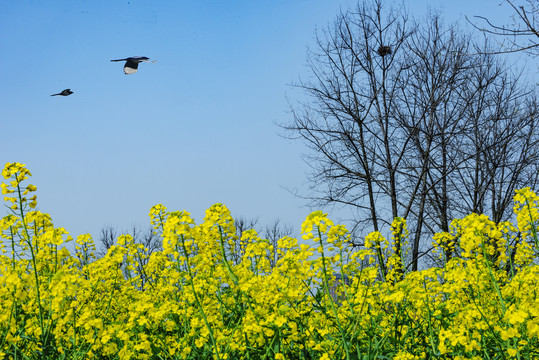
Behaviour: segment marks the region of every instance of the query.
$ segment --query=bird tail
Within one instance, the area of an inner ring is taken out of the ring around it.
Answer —
[[[57,96],[61,94],[51,94],[53,95],[49,95],[52,96]]]
[[[126,59],[118,59],[116,60],[109,60],[112,62],[126,61]]]

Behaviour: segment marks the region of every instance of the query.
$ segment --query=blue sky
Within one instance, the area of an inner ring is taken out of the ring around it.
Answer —
[[[277,125],[290,119],[286,97],[297,100],[300,95],[288,85],[306,74],[305,60],[306,48],[313,40],[315,27],[323,28],[334,19],[338,11],[354,5],[355,1],[320,0],[200,1],[100,0],[36,1],[3,0],[0,4],[0,120],[1,127],[0,164],[14,161],[25,163],[33,174],[32,181],[38,188],[38,209],[51,214],[56,226],[63,226],[74,235],[90,233],[97,239],[100,229],[109,225],[124,229],[134,225],[149,226],[148,211],[153,204],[162,203],[172,210],[187,210],[200,222],[206,208],[217,202],[225,203],[236,217],[257,218],[262,226],[278,218],[297,230],[311,209],[305,207],[305,201],[292,195],[287,189],[306,191],[307,166],[300,157],[307,150],[303,145],[280,137]],[[463,16],[479,14],[505,21],[509,16],[507,7],[499,7],[494,0],[461,1],[411,0],[405,3],[414,17],[422,17],[430,6],[441,11],[447,21],[464,20]],[[138,74],[123,75],[122,64],[109,61],[130,56],[146,56],[158,62],[140,65]],[[67,98],[48,96],[69,87],[75,93]],[[333,218],[344,216],[340,211],[334,211]]]

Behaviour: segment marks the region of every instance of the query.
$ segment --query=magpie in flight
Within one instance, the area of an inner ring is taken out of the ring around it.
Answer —
[[[52,94],[51,96],[68,96],[72,94],[73,93],[70,89],[66,89],[62,91],[61,92],[56,94]]]
[[[125,61],[124,70],[124,74],[128,75],[136,73],[138,68],[138,64],[142,62],[150,62],[148,57],[142,57],[139,56],[135,57],[130,57],[122,59],[112,60],[110,61],[113,62]],[[154,64],[157,61],[153,61]]]

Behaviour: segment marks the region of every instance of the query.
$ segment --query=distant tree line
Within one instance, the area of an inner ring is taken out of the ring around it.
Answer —
[[[162,238],[150,225],[146,230],[138,226],[133,226],[126,231],[121,231],[117,228],[113,226],[104,226],[101,230],[97,240],[97,245],[96,258],[103,258],[109,250],[117,241],[119,236],[126,234],[131,236],[134,244],[140,244],[144,246],[135,254],[137,263],[136,267],[134,271],[139,274],[143,282],[141,285],[142,289],[146,280],[143,268],[148,262],[151,255],[155,252],[162,251]],[[245,252],[245,248],[246,244],[241,241],[242,235],[246,230],[255,229],[261,238],[265,239],[273,250],[267,254],[269,262],[271,267],[275,267],[279,258],[276,250],[278,246],[278,240],[287,236],[291,236],[293,232],[293,228],[289,225],[283,223],[278,219],[265,226],[260,226],[258,218],[253,218],[239,217],[235,219],[236,239],[233,244],[226,244],[229,246],[228,251],[232,256],[231,261],[235,264],[239,264]],[[122,269],[127,277],[127,269],[124,263]]]
[[[138,249],[136,254],[134,254],[136,262],[134,270],[137,274],[141,274],[140,278],[142,282],[139,286],[143,290],[148,279],[145,276],[144,268],[148,262],[152,253],[162,250],[162,240],[158,233],[150,226],[146,229],[133,225],[130,229],[123,232],[112,226],[106,226],[102,228],[97,242],[98,246],[96,253],[96,258],[103,258],[114,244],[115,245],[120,235],[131,235],[134,244],[139,244],[144,245]],[[130,277],[128,273],[130,271],[124,262],[121,267],[127,279]]]

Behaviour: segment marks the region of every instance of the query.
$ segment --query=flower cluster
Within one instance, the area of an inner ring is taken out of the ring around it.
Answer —
[[[11,179],[9,185],[3,182],[0,184],[2,191],[2,195],[8,195],[4,197],[4,201],[11,203],[11,209],[14,211],[18,210],[22,204],[27,204],[32,209],[36,207],[37,203],[37,196],[35,195],[29,198],[25,197],[31,192],[35,192],[38,188],[30,183],[23,189],[20,185],[20,183],[27,179],[31,174],[24,164],[16,163],[7,163],[2,172],[3,179]]]
[[[528,189],[521,190],[514,199],[518,228],[508,223],[495,224],[485,216],[474,214],[453,222],[450,232],[435,235],[433,239],[444,260],[443,266],[412,272],[405,271],[405,251],[408,234],[405,219],[397,218],[392,222],[390,242],[378,231],[365,236],[364,249],[352,251],[350,234],[344,226],[335,224],[321,211],[309,214],[302,227],[303,241],[288,236],[280,239],[275,247],[252,230],[246,230],[238,239],[230,211],[222,204],[212,205],[199,225],[187,211],[169,211],[164,205],[156,205],[150,211],[151,221],[163,241],[163,250],[150,253],[128,235],[121,235],[102,258],[95,257],[95,245],[90,235],[78,235],[73,253],[65,245],[71,238],[63,228],[55,227],[49,215],[37,211],[25,198],[36,187],[24,184],[30,174],[23,164],[7,164],[2,174],[9,182],[1,187],[12,212],[0,221],[3,254],[0,258],[0,359],[399,359],[428,359],[539,358],[539,268],[535,263],[538,249],[535,229],[539,218],[537,197]]]

